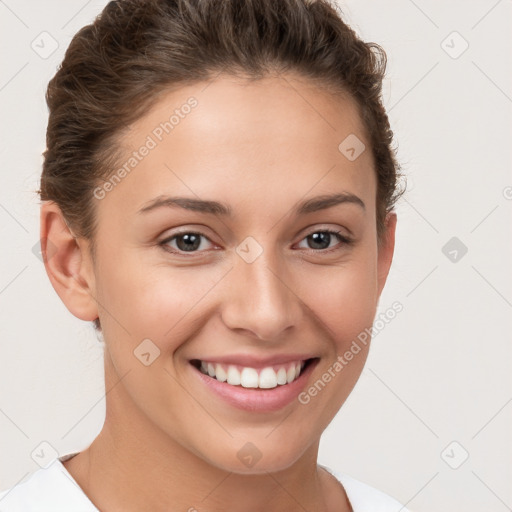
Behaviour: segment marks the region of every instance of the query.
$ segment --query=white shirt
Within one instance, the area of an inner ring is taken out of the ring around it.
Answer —
[[[72,457],[75,453],[56,458],[49,466],[37,470],[25,481],[0,493],[0,512],[99,512],[61,462]],[[409,512],[399,502],[382,492],[347,475],[332,470],[325,466],[321,465],[342,483],[354,512]]]

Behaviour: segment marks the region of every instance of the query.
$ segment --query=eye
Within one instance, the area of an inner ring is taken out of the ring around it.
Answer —
[[[202,239],[209,240],[206,236],[201,233],[188,231],[186,232],[178,233],[160,242],[159,245],[163,246],[165,250],[172,252],[196,252],[200,248],[204,249],[204,244],[202,244]],[[176,247],[170,244],[176,241]]]
[[[208,237],[202,233],[190,231],[186,231],[172,235],[158,243],[167,251],[176,254],[202,252],[201,250],[207,250],[202,242],[203,238],[212,244]],[[311,244],[310,250],[314,252],[329,252],[339,250],[345,246],[352,245],[353,241],[339,231],[331,230],[317,230],[306,236],[303,240]],[[337,239],[340,246],[332,248],[331,243]]]
[[[313,245],[312,249],[316,252],[329,250],[328,253],[332,250],[336,250],[340,249],[345,245],[350,245],[353,243],[351,239],[342,234],[340,231],[330,230],[317,230],[306,236],[303,240],[308,241]],[[340,243],[341,241],[341,247],[334,246],[335,248],[330,247],[330,243],[337,238]]]

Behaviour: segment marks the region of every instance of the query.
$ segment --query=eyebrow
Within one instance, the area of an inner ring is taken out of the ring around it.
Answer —
[[[177,207],[192,211],[208,214],[221,215],[230,217],[234,216],[232,210],[227,204],[215,201],[184,197],[174,197],[161,195],[146,203],[136,214],[144,214],[162,207],[170,208]],[[323,195],[311,198],[301,202],[295,206],[294,211],[296,215],[303,215],[333,207],[340,204],[352,204],[357,205],[364,210],[366,209],[364,202],[357,196],[351,193],[344,192],[330,195]]]

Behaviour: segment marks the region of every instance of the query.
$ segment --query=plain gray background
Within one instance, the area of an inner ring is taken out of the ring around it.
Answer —
[[[355,389],[322,438],[319,462],[384,490],[416,511],[503,511],[512,508],[512,447],[509,434],[512,426],[511,266],[512,256],[510,223],[512,210],[511,137],[512,99],[511,31],[512,1],[494,0],[437,2],[433,0],[340,1],[347,20],[365,40],[379,42],[388,53],[389,62],[384,97],[399,147],[398,157],[408,178],[408,191],[399,204],[396,254],[378,312],[385,311],[397,300],[404,309],[375,336],[367,365]],[[1,125],[0,251],[0,490],[13,486],[39,467],[31,455],[45,441],[61,455],[86,448],[101,429],[105,413],[102,350],[91,325],[72,316],[55,293],[36,254],[39,237],[39,205],[37,195],[47,119],[44,91],[74,33],[100,12],[106,0],[26,1],[0,0],[1,67],[0,90]]]

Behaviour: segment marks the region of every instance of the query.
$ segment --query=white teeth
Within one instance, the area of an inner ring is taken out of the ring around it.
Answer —
[[[201,361],[200,370],[211,377],[215,378],[221,382],[226,382],[231,385],[247,388],[252,388],[271,389],[281,385],[289,384],[299,377],[302,369],[305,365],[305,361],[301,361],[294,363],[288,363],[278,368],[277,372],[271,367],[266,367],[259,371],[253,368],[245,367],[240,371],[235,365],[228,365],[227,370],[220,364]]]
[[[242,387],[249,388],[257,388],[259,383],[258,374],[256,370],[252,368],[246,368],[248,367],[242,369],[240,381]]]
[[[296,374],[296,371],[295,366],[290,366],[287,372],[287,383],[291,383],[295,378]]]
[[[225,382],[227,379],[227,375],[225,371],[220,364],[217,364],[215,367],[215,378],[221,382]]]
[[[278,370],[277,375],[277,383],[278,385],[282,385],[287,384],[287,373],[285,368],[283,367],[282,367]]]
[[[274,388],[277,386],[277,375],[273,368],[265,368],[260,372],[259,379],[259,387],[267,389]]]
[[[241,379],[240,372],[233,366],[231,364],[228,368],[227,377],[227,383],[233,385],[240,385],[241,383]]]

